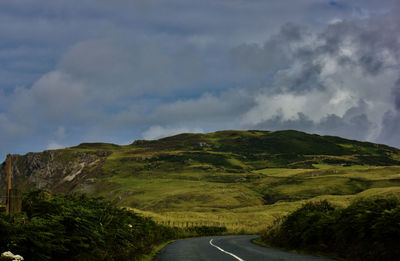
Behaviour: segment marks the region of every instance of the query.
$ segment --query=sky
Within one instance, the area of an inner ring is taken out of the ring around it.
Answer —
[[[23,153],[74,146],[82,142],[108,142],[127,145],[138,139],[155,139],[184,132],[203,133],[226,129],[242,129],[276,130],[293,129],[307,132],[375,142],[400,147],[400,15],[400,0],[344,0],[340,1],[310,0],[201,0],[2,0],[0,4],[0,162],[9,153]]]

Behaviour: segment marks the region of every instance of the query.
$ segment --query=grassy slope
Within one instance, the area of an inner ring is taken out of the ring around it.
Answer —
[[[188,222],[199,224],[223,224],[233,231],[244,230],[254,232],[263,228],[277,217],[287,213],[302,204],[305,200],[326,198],[339,205],[347,205],[350,199],[363,195],[393,193],[400,193],[400,165],[400,151],[383,145],[348,140],[336,137],[312,135],[294,131],[221,131],[216,133],[202,134],[183,134],[154,141],[137,141],[130,145],[124,146],[100,143],[88,143],[64,150],[67,153],[78,151],[96,151],[100,150],[113,151],[102,167],[96,169],[91,176],[92,181],[90,185],[81,187],[77,190],[117,200],[121,206],[133,207],[145,215],[154,217],[159,222],[172,222],[176,225],[184,225]]]

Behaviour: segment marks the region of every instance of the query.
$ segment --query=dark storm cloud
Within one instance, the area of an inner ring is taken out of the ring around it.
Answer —
[[[318,121],[316,122],[300,111],[295,119],[286,119],[281,115],[279,114],[272,118],[257,124],[251,127],[258,129],[268,129],[272,130],[293,129],[326,135],[331,135],[345,137],[352,139],[363,140],[367,140],[370,133],[372,131],[377,127],[374,123],[369,120],[367,115],[363,113],[366,105],[364,102],[360,101],[359,105],[348,109],[342,117],[332,114],[327,115]]]
[[[277,73],[275,79],[275,86],[284,92],[303,93],[309,91],[313,89],[323,89],[324,86],[320,79],[320,75],[322,71],[322,65],[318,63],[307,61],[308,62],[302,63],[299,71],[293,74],[288,74],[285,72]]]
[[[283,26],[278,34],[274,35],[262,45],[256,44],[243,44],[233,49],[231,53],[233,61],[241,68],[260,73],[267,74],[286,67],[291,59],[291,50],[293,45],[307,37],[307,30],[303,27],[292,23],[288,23]]]
[[[248,70],[270,74],[272,70],[276,70],[269,82],[265,82],[264,91],[257,97],[258,103],[247,115],[247,127],[280,129],[285,128],[293,128],[308,131],[361,139],[376,140],[394,145],[398,145],[391,136],[383,133],[395,133],[396,124],[389,123],[396,118],[394,114],[384,112],[398,106],[398,87],[394,87],[399,69],[399,49],[400,43],[398,35],[399,27],[395,13],[391,13],[384,16],[351,20],[335,21],[320,32],[309,34],[305,37],[296,37],[291,41],[286,41],[274,48],[265,48],[257,44],[246,45],[246,53],[250,54],[252,63],[247,62],[246,58],[234,59]],[[280,34],[273,36],[264,46],[281,36],[283,29]],[[358,99],[363,101],[364,106],[356,106]],[[287,45],[292,47],[282,51]],[[379,128],[383,132],[378,135]],[[279,67],[272,67],[277,63]],[[271,59],[275,54],[277,58]],[[280,60],[280,64],[274,61]]]
[[[399,26],[392,25],[392,17],[385,18],[381,17],[381,19],[346,21],[341,21],[330,25],[320,33],[314,34],[307,33],[307,29],[292,24],[288,24],[284,26],[279,34],[272,36],[262,47],[258,44],[249,44],[240,46],[233,51],[234,60],[240,68],[261,72],[265,74],[292,66],[295,61],[302,64],[298,76],[289,81],[295,86],[288,86],[289,90],[297,91],[304,89],[309,89],[317,80],[321,71],[321,64],[326,62],[319,59],[327,57],[338,60],[341,65],[348,65],[361,68],[366,75],[377,75],[391,65],[388,61],[389,58],[398,59],[398,41],[397,33],[399,30]],[[280,80],[278,85],[282,86],[283,84]],[[287,75],[282,78],[288,79]],[[286,73],[282,69],[281,72]]]

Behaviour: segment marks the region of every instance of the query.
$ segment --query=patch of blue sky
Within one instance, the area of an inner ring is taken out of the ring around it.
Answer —
[[[346,8],[347,6],[345,3],[337,1],[330,1],[329,4],[329,6],[342,9]]]

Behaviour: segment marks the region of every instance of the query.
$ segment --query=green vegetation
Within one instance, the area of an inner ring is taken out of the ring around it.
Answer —
[[[389,197],[387,198],[377,197],[356,200],[352,204],[345,208],[336,208],[327,201],[308,202],[298,209],[287,216],[279,219],[263,233],[260,240],[265,243],[271,246],[293,250],[300,250],[315,253],[322,253],[350,260],[398,260],[400,254],[400,250],[398,246],[398,240],[400,237],[400,199],[397,197]]]
[[[144,255],[151,253],[153,247],[169,240],[187,236],[197,236],[221,234],[227,230],[223,227],[189,227],[185,229],[168,227],[157,224],[150,219],[142,217],[131,211],[119,208],[104,199],[96,198],[90,198],[84,195],[52,195],[43,191],[35,191],[27,194],[23,202],[23,213],[10,216],[0,212],[0,252],[9,251],[20,254],[27,260],[138,260]]]
[[[278,217],[289,213],[308,201],[326,199],[335,204],[344,207],[348,206],[352,200],[370,195],[400,194],[400,150],[383,145],[344,139],[337,137],[312,135],[296,131],[277,131],[273,132],[252,130],[253,131],[222,131],[205,134],[183,134],[152,141],[139,140],[129,145],[122,146],[104,143],[84,143],[75,147],[40,154],[20,156],[18,162],[19,174],[14,181],[22,187],[28,189],[33,186],[35,180],[50,191],[66,193],[77,192],[95,196],[101,196],[112,201],[119,206],[133,209],[160,224],[196,224],[196,226],[226,226],[229,232],[245,231],[251,233],[256,233],[264,229]],[[48,172],[49,167],[51,171],[47,176],[42,174]],[[70,177],[66,182],[65,176]]]
[[[21,254],[27,260],[138,260],[143,257],[148,258],[157,246],[167,241],[183,237],[227,233],[256,233],[264,231],[262,239],[264,243],[283,248],[331,254],[343,253],[339,258],[358,260],[394,260],[393,256],[400,254],[393,244],[399,237],[399,200],[386,195],[400,196],[400,150],[383,145],[343,139],[338,137],[312,135],[295,131],[222,131],[208,134],[183,134],[152,141],[140,140],[125,146],[103,143],[85,143],[72,148],[15,156],[13,184],[22,189],[29,190],[39,185],[55,193],[67,193],[67,195],[51,196],[43,192],[32,192],[24,201],[24,213],[14,216],[6,216],[0,212],[0,250]],[[1,164],[0,174],[4,175],[5,165]],[[384,198],[363,199],[378,195]]]

